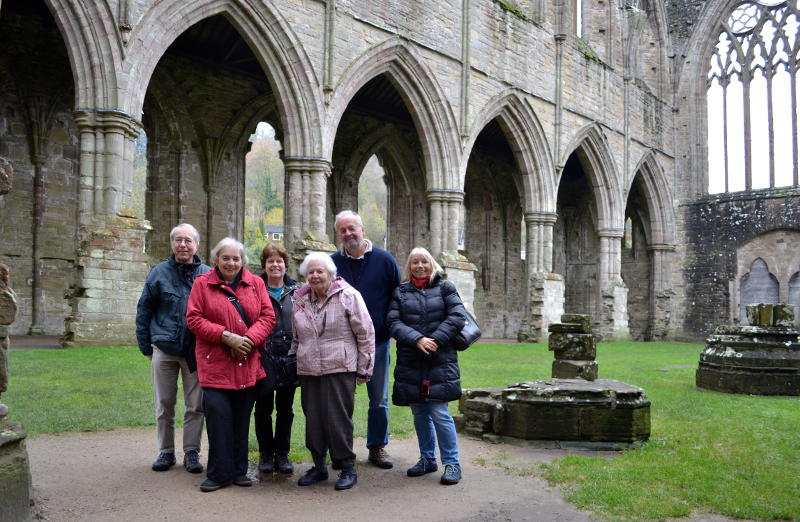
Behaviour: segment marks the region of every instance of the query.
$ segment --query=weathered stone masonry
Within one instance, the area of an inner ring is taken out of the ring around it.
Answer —
[[[132,343],[134,305],[149,265],[168,255],[167,233],[177,222],[190,221],[202,232],[201,254],[224,235],[240,235],[243,223],[244,157],[257,122],[266,120],[276,129],[286,173],[285,224],[290,248],[309,235],[323,243],[332,239],[331,216],[357,201],[357,179],[366,160],[376,154],[387,172],[389,248],[401,260],[413,246],[423,245],[445,260],[478,315],[487,337],[545,338],[548,325],[565,311],[593,314],[595,331],[605,338],[703,337],[707,320],[695,320],[694,295],[709,295],[692,274],[700,248],[691,232],[693,202],[705,188],[704,70],[718,22],[731,11],[734,1],[583,3],[583,38],[575,37],[573,3],[562,0],[520,0],[515,11],[491,0],[429,2],[356,0],[4,0],[0,6],[0,155],[12,163],[17,181],[0,206],[0,261],[11,265],[21,308],[13,333],[59,333],[70,344]],[[133,187],[133,141],[143,130],[148,136],[147,186]],[[622,250],[626,216],[636,221],[635,252]],[[144,191],[145,214],[132,216],[129,206],[135,191]],[[774,225],[767,218],[754,234]]]

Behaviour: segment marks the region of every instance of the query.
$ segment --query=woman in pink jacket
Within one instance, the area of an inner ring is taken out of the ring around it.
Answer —
[[[341,472],[334,489],[341,490],[353,488],[357,481],[353,448],[353,417],[355,386],[369,381],[374,365],[375,338],[373,325],[361,294],[341,278],[336,278],[336,268],[329,255],[313,253],[307,256],[299,268],[299,273],[307,279],[307,284],[295,292],[293,318],[294,336],[290,353],[297,353],[297,368],[301,386],[301,401],[306,420],[306,445],[312,455],[314,466],[297,482],[301,486],[307,486],[328,479],[325,455],[329,452],[335,468],[341,466]]]
[[[256,396],[256,382],[265,377],[257,348],[264,342],[275,323],[275,317],[263,280],[249,272],[244,266],[248,262],[243,245],[232,238],[224,238],[211,250],[210,263],[214,268],[196,279],[189,296],[187,312],[187,325],[196,337],[196,354],[199,383],[203,390],[203,399],[209,444],[207,479],[200,486],[201,491],[213,491],[229,485],[250,486],[253,482],[247,477],[249,424],[251,413]]]

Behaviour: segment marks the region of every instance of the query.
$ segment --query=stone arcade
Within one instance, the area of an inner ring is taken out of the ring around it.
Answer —
[[[132,343],[135,302],[149,265],[168,255],[167,231],[181,220],[198,224],[206,249],[224,235],[242,236],[244,217],[244,158],[257,123],[266,120],[277,132],[285,175],[285,226],[287,245],[297,253],[310,246],[296,241],[311,238],[320,245],[331,243],[334,212],[356,206],[358,181],[366,161],[376,154],[386,172],[388,249],[401,260],[416,245],[428,247],[454,274],[488,336],[540,341],[562,313],[587,313],[603,339],[702,339],[712,326],[734,322],[749,292],[766,287],[789,303],[800,304],[798,242],[784,241],[800,228],[796,164],[792,187],[755,189],[750,176],[742,193],[709,196],[709,113],[706,106],[710,61],[722,31],[748,32],[724,23],[742,0],[613,0],[605,3],[570,0],[445,0],[436,2],[353,0],[0,0],[0,156],[14,167],[14,188],[0,205],[0,262],[10,265],[21,311],[11,333],[61,335],[66,345]],[[141,133],[147,134],[146,183],[134,184],[135,143]],[[769,238],[780,257],[748,260],[747,243]],[[765,3],[762,10],[796,10],[796,0]],[[144,212],[132,212],[134,199],[143,201]]]

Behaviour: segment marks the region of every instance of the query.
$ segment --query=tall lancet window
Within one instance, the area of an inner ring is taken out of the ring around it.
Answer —
[[[707,96],[708,105],[709,193],[729,192],[794,185],[798,184],[798,29],[800,25],[797,0],[742,1],[723,24],[710,65]]]

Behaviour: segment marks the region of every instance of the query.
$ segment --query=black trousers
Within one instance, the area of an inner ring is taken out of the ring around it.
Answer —
[[[302,408],[306,418],[306,446],[310,451],[316,467],[324,467],[326,455],[329,451],[332,460],[341,461],[344,467],[351,466],[355,459],[353,448],[353,417],[356,377],[354,371],[320,376],[300,376]]]
[[[250,417],[256,397],[256,386],[239,390],[203,388],[203,397],[209,446],[207,472],[207,477],[216,482],[227,482],[247,473],[248,465],[248,445]]]
[[[290,448],[291,430],[294,416],[293,406],[296,387],[280,388],[276,390],[269,389],[261,385],[257,385],[258,390],[258,397],[255,403],[254,417],[256,434],[260,453],[264,455],[287,454]],[[272,421],[273,408],[276,412],[275,429],[273,436]]]

